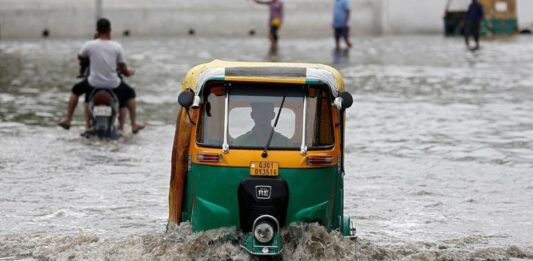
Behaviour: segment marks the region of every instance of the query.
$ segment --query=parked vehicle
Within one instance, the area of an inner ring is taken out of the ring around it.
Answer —
[[[516,3],[516,0],[479,0],[483,7],[485,15],[485,19],[482,23],[481,32],[481,36],[510,36],[519,32],[518,27]],[[464,34],[465,18],[466,13],[471,0],[448,0],[446,7],[444,18],[444,29],[446,36],[455,36]]]

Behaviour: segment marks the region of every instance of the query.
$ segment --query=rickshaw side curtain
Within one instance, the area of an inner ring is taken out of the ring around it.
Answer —
[[[314,134],[311,146],[325,146],[330,145],[334,143],[334,137],[333,128],[331,107],[328,101],[328,96],[324,91],[320,91],[317,99],[316,112],[314,126]]]
[[[187,112],[183,107],[178,114],[176,126],[175,135],[172,153],[171,171],[171,175],[169,193],[169,212],[168,223],[169,225],[178,224],[181,220],[181,216],[185,186],[185,182],[188,160],[188,154],[192,124],[187,116]]]
[[[317,135],[319,138],[319,145],[325,145],[334,144],[334,138],[332,118],[331,106],[330,105],[327,98],[326,93],[324,93],[319,101],[319,109],[321,112],[320,114],[322,115],[319,120],[319,135]]]

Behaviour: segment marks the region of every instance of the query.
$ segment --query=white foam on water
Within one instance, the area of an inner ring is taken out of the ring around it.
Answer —
[[[122,238],[103,239],[92,233],[80,233],[72,235],[22,235],[0,236],[0,258],[51,260],[248,260],[250,256],[239,246],[243,236],[233,228],[220,229],[197,233],[193,233],[189,224],[185,223],[180,226],[174,227],[166,233],[147,233],[140,235],[133,235]],[[282,231],[284,243],[283,260],[452,260],[507,260],[511,258],[533,258],[533,247],[521,248],[513,245],[496,247],[487,246],[488,237],[474,235],[435,242],[409,242],[385,245],[361,238],[354,240],[345,238],[337,232],[328,232],[318,224],[292,225]]]

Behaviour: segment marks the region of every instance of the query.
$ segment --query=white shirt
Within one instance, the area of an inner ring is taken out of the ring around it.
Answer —
[[[119,86],[121,81],[117,74],[117,63],[125,63],[124,52],[122,46],[117,42],[110,40],[104,40],[96,39],[87,42],[83,45],[79,53],[80,57],[89,58],[90,64],[88,81],[91,86],[102,88],[115,88]]]

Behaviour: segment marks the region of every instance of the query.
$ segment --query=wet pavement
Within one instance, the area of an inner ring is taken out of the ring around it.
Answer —
[[[138,135],[128,135],[115,143],[81,139],[82,111],[79,105],[73,128],[67,132],[55,126],[55,119],[64,115],[69,90],[76,81],[77,66],[76,53],[84,40],[0,41],[0,221],[0,257],[73,259],[170,259],[177,256],[193,258],[245,258],[235,242],[216,241],[210,248],[208,236],[225,238],[226,230],[195,236],[186,226],[178,229],[180,236],[165,235],[170,160],[179,86],[182,76],[194,65],[216,59],[255,61],[276,60],[333,64],[345,75],[348,90],[355,97],[355,104],[348,112],[345,210],[357,223],[359,242],[350,242],[314,227],[297,227],[287,233],[286,239],[295,239],[287,248],[285,258],[326,259],[330,258],[431,260],[448,257],[452,260],[533,258],[533,108],[533,37],[523,37],[483,42],[483,50],[475,53],[467,51],[461,39],[436,36],[391,36],[354,38],[354,48],[349,51],[333,52],[331,39],[283,39],[277,56],[269,56],[267,40],[260,38],[205,38],[119,39],[125,49],[129,64],[137,70],[135,76],[127,80],[138,92],[139,118],[149,126]],[[328,253],[330,246],[337,252]]]

